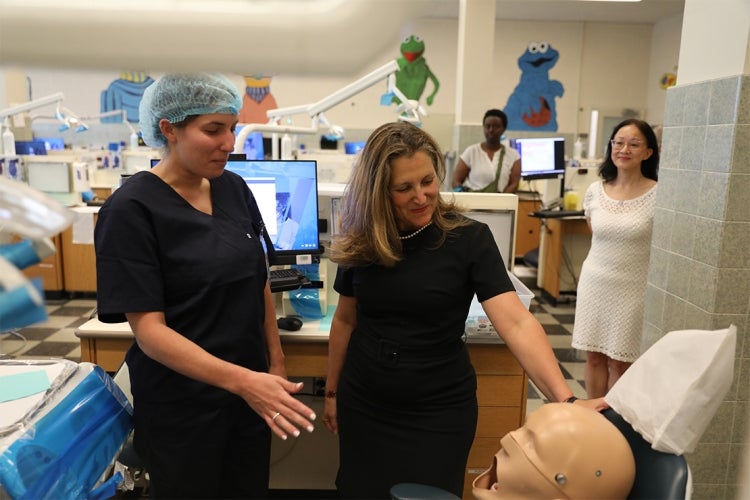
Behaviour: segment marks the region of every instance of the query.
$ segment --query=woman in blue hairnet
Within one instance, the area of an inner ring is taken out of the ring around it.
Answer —
[[[233,84],[223,76],[210,74],[174,74],[165,76],[147,88],[140,105],[140,127],[146,145],[164,148],[163,159],[151,170],[136,173],[109,197],[101,209],[95,231],[99,319],[104,322],[129,322],[136,340],[126,355],[134,401],[134,446],[149,472],[151,495],[156,498],[262,498],[268,495],[271,430],[282,439],[299,436],[299,427],[312,432],[313,411],[292,396],[302,387],[287,380],[263,249],[260,241],[262,222],[255,199],[242,178],[224,168],[234,147],[234,133],[242,97]]]

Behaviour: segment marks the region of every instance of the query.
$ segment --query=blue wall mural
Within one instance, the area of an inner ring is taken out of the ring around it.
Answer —
[[[549,79],[549,70],[554,67],[559,58],[559,52],[553,48],[548,42],[531,42],[524,53],[518,58],[518,65],[521,70],[520,81],[509,98],[504,110],[508,118],[508,130],[535,131],[556,131],[558,127],[556,117],[556,105],[555,98],[563,96],[564,88],[561,82]]]
[[[100,108],[102,113],[118,109],[125,110],[128,122],[134,123],[138,123],[139,119],[139,106],[144,90],[155,81],[144,72],[132,71],[124,71],[120,73],[120,78],[113,81],[106,90],[101,91],[101,106]],[[104,117],[100,121],[114,123],[122,121],[120,116]]]

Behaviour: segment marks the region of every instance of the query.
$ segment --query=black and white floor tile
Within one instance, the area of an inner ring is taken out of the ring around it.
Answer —
[[[47,300],[48,320],[15,331],[0,333],[0,359],[13,358],[63,358],[81,362],[80,340],[75,334],[75,328],[87,321],[95,310],[96,300],[92,297]],[[570,345],[575,311],[575,304],[574,300],[562,304],[552,305],[544,300],[535,285],[534,270],[516,266],[515,273],[534,294],[530,309],[545,329],[549,341],[556,355],[563,373],[574,394],[581,399],[586,395],[583,383],[583,360]],[[546,401],[533,384],[529,381],[527,407],[527,413],[536,409]]]

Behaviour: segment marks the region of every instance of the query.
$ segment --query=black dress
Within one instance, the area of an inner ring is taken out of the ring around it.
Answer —
[[[390,487],[399,482],[415,482],[437,486],[458,495],[462,494],[466,462],[475,432],[477,417],[476,378],[464,341],[465,322],[474,293],[480,301],[514,289],[488,225],[475,221],[470,225],[456,229],[441,247],[436,248],[439,232],[433,225],[412,238],[403,240],[405,259],[392,268],[373,266],[338,270],[335,288],[341,295],[355,297],[357,301],[357,327],[352,333],[337,390],[340,460],[337,487],[342,498],[389,498]]]

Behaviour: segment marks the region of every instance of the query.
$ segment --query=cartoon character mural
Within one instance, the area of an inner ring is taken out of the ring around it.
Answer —
[[[662,75],[659,81],[660,88],[664,90],[676,85],[677,77],[676,73],[671,72],[667,72]]]
[[[139,123],[139,106],[144,90],[155,81],[144,72],[138,71],[124,71],[120,73],[120,77],[112,82],[107,89],[101,92],[101,113],[120,109],[125,110],[128,123]],[[100,122],[118,123],[122,121],[120,116],[102,117]]]
[[[419,101],[426,87],[428,79],[432,82],[434,89],[430,95],[426,98],[427,105],[432,105],[435,96],[439,89],[439,81],[427,64],[423,54],[425,50],[425,44],[421,37],[417,35],[410,35],[404,39],[400,46],[401,57],[397,59],[399,69],[396,73],[396,86],[408,99]],[[393,103],[400,103],[399,99],[394,96]]]
[[[240,123],[268,123],[267,111],[278,107],[275,99],[270,90],[271,76],[258,75],[244,76],[246,88],[241,110],[238,118]]]
[[[518,65],[521,70],[520,81],[509,98],[504,110],[508,118],[507,130],[548,131],[556,131],[558,127],[556,117],[556,107],[555,98],[563,96],[564,88],[560,81],[549,79],[549,70],[554,67],[559,58],[559,52],[553,48],[548,42],[531,42],[524,53],[518,58]]]

